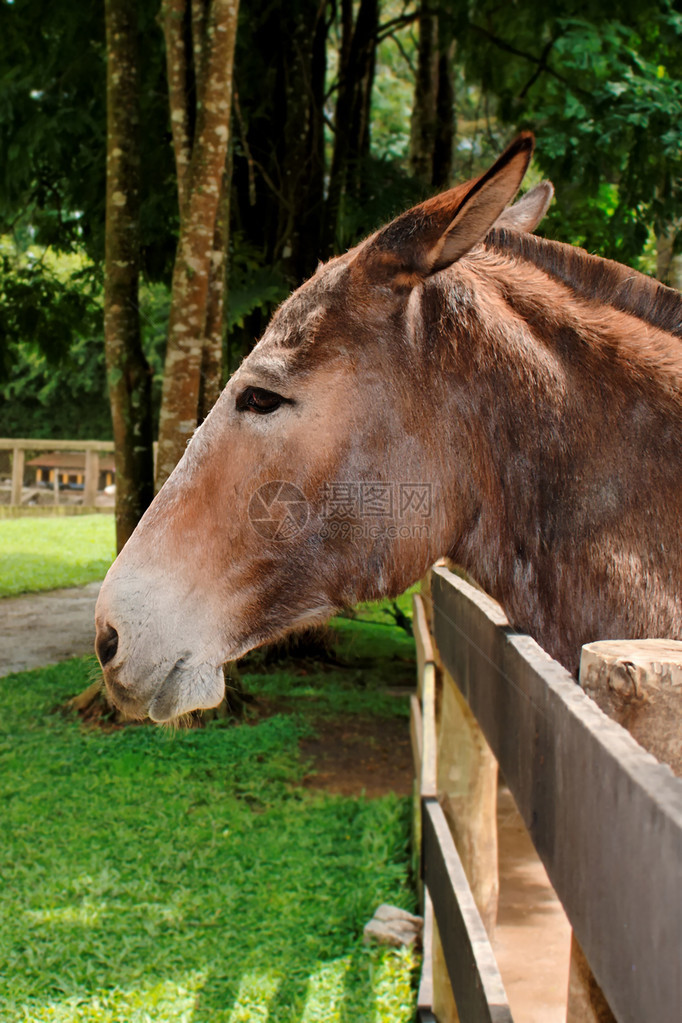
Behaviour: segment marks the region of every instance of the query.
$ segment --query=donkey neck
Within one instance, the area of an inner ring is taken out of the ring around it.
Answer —
[[[466,438],[466,453],[453,472],[467,475],[474,499],[470,521],[454,540],[449,553],[501,601],[515,626],[530,632],[573,672],[583,642],[613,636],[682,635],[682,620],[677,597],[682,569],[679,538],[682,412],[675,358],[679,340],[623,311],[587,299],[536,266],[495,251],[480,250],[426,287],[422,302],[430,345],[439,349],[442,371],[448,386],[454,429],[450,442],[455,451]]]

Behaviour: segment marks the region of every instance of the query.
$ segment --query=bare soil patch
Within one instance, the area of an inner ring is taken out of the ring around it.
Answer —
[[[393,792],[401,796],[412,794],[413,769],[408,720],[404,718],[372,718],[356,715],[313,720],[316,736],[302,741],[301,750],[303,757],[312,759],[313,769],[304,779],[304,786],[344,795],[356,795],[364,793],[367,797],[374,798]]]

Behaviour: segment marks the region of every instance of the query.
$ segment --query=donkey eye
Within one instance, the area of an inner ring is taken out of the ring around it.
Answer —
[[[252,410],[260,414],[267,414],[277,409],[286,399],[274,392],[269,391],[265,389],[249,386],[239,396],[236,401],[236,407],[238,411]]]

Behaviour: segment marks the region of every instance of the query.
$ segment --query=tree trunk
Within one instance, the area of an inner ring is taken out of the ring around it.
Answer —
[[[438,44],[438,15],[422,2],[419,18],[419,35],[418,58],[411,126],[409,162],[412,174],[423,184],[430,184],[432,179],[434,146],[436,135],[436,113],[439,77]]]
[[[280,274],[288,286],[296,287],[313,272],[319,259],[324,207],[324,98],[327,25],[325,21],[326,0],[255,0],[240,28],[235,72],[240,94],[235,106],[238,141],[234,154],[232,229],[261,265]],[[232,346],[248,350],[270,314],[270,307],[263,302],[262,315],[251,316],[243,331],[243,345],[233,335]]]
[[[453,152],[455,136],[454,56],[455,52],[455,42],[447,37],[445,25],[441,25],[439,31],[438,86],[436,104],[436,128],[433,146],[433,159],[431,177],[431,183],[434,188],[442,190],[451,186],[453,173]]]
[[[434,8],[424,3],[420,11],[418,63],[411,126],[410,153],[410,165],[413,175],[424,184],[437,188],[447,188],[451,183],[455,120],[453,75],[454,45],[448,20],[440,16]]]
[[[215,290],[223,285],[224,237],[219,223],[230,126],[233,60],[239,0],[212,0],[204,5],[193,3],[192,44],[188,46],[186,26],[187,0],[167,0],[163,20],[168,55],[171,123],[179,126],[174,136],[181,217],[180,233],[173,275],[171,305],[160,418],[156,479],[156,489],[161,487],[181,457],[190,438],[202,418],[202,396],[216,391],[220,383],[220,359],[216,359],[215,336],[222,336],[222,301],[215,303]],[[190,138],[189,68],[195,54],[200,54],[200,68],[193,66],[197,101],[194,135]],[[202,383],[202,369],[214,377]],[[188,162],[184,159],[189,144],[192,152]]]
[[[656,276],[661,282],[682,291],[682,253],[675,251],[675,243],[680,232],[681,224],[677,222],[673,222],[665,233],[657,235],[657,265]]]
[[[114,433],[116,476],[116,549],[121,550],[153,496],[153,469],[151,403],[151,373],[141,347],[138,298],[139,261],[140,257],[139,219],[140,185],[137,40],[136,0],[105,0],[107,63],[107,162],[104,326],[107,375]]]
[[[347,194],[358,196],[362,185],[362,164],[369,154],[370,136],[369,118],[376,57],[379,9],[378,0],[361,0],[354,23],[352,0],[342,0],[342,40],[339,58],[339,79],[336,105],[334,147],[330,175],[325,218],[324,252],[327,257],[344,246],[343,229],[343,213],[344,199]]]

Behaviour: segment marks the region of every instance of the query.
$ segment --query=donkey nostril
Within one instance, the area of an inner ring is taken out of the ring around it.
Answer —
[[[115,657],[118,646],[118,634],[114,628],[107,625],[99,631],[96,640],[95,647],[100,663],[103,668]]]

